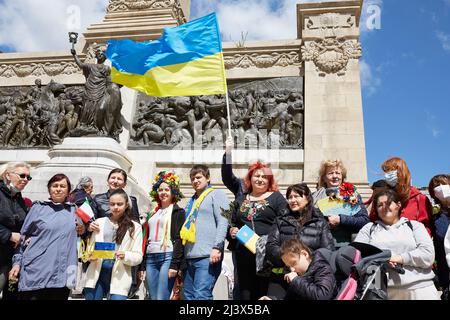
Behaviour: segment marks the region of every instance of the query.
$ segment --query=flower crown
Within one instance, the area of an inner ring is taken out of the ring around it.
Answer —
[[[152,184],[152,189],[150,193],[150,196],[156,203],[158,198],[158,193],[157,191],[161,183],[165,182],[170,186],[171,192],[175,199],[175,202],[178,202],[184,196],[180,190],[180,178],[172,171],[167,171],[163,170],[158,173],[153,179]]]

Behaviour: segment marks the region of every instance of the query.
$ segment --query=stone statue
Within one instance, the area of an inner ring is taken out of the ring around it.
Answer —
[[[110,136],[117,140],[122,128],[120,121],[122,104],[120,89],[119,85],[111,82],[111,70],[109,66],[104,65],[106,57],[103,51],[98,46],[95,51],[95,55],[97,60],[97,64],[82,63],[76,53],[75,49],[71,49],[71,52],[74,57],[76,64],[81,68],[86,79],[84,97],[82,106],[79,117],[80,126],[73,135],[97,135]]]

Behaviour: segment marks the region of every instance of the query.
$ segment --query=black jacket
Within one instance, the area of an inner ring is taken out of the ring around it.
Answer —
[[[108,217],[110,216],[109,199],[110,195],[110,191],[105,192],[107,193],[103,193],[95,195],[93,199],[96,203],[97,209],[97,214],[95,218]],[[137,222],[139,223],[140,219],[139,218],[139,213],[138,208],[137,201],[136,197],[132,196],[129,196],[131,203],[132,219]]]
[[[86,199],[87,197],[90,206],[92,209],[95,217],[98,217],[97,201],[96,203],[91,196],[82,189],[75,189],[69,196],[69,202],[74,203],[78,207],[82,206]]]
[[[174,204],[171,216],[171,226],[170,235],[173,247],[173,253],[171,263],[169,268],[176,270],[185,270],[184,261],[184,248],[180,234],[181,229],[185,221],[185,209],[181,208],[176,204]],[[147,220],[143,226],[145,239],[144,240],[144,257],[142,262],[140,266],[140,270],[146,270],[146,262],[147,256],[146,252],[148,243],[148,222]]]
[[[266,255],[268,260],[276,267],[283,267],[284,265],[280,257],[281,246],[284,241],[294,238],[298,238],[312,250],[316,250],[320,248],[326,248],[334,251],[334,241],[327,222],[319,209],[314,208],[313,214],[310,220],[305,223],[303,227],[297,222],[298,213],[293,212],[288,209],[286,209],[281,217],[277,217],[269,234],[266,246]]]
[[[22,193],[18,193],[13,196],[3,181],[0,184],[0,266],[10,266],[12,261],[12,257],[14,253],[13,243],[9,240],[12,232],[20,232],[22,226],[29,208],[25,204],[21,194]]]
[[[284,299],[287,300],[329,300],[333,299],[336,293],[336,282],[334,274],[330,265],[326,259],[318,251],[312,255],[312,260],[307,270],[304,275],[296,277],[290,284]]]

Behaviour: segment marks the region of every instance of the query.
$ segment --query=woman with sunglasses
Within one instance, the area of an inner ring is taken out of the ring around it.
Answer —
[[[3,299],[8,298],[8,293],[6,287],[8,277],[8,273],[12,266],[12,259],[14,251],[20,241],[20,231],[28,211],[27,207],[21,193],[31,179],[30,172],[30,166],[24,162],[9,162],[2,166],[0,170],[0,294],[3,290]]]

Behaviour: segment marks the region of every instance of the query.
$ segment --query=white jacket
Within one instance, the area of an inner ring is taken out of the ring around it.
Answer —
[[[113,267],[110,288],[110,294],[124,295],[127,296],[131,286],[132,280],[131,271],[131,267],[139,265],[142,261],[143,256],[142,251],[142,226],[132,220],[135,228],[133,238],[131,238],[129,232],[126,233],[119,248],[116,250],[125,252],[125,256],[123,260],[116,260]],[[86,272],[86,278],[85,287],[90,288],[95,288],[97,282],[100,274],[103,259],[99,259],[91,262]],[[105,222],[110,218],[98,218],[96,221],[99,224],[100,232],[93,232],[90,239],[90,244],[94,241],[99,242],[104,242],[104,234],[103,234]]]

